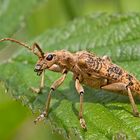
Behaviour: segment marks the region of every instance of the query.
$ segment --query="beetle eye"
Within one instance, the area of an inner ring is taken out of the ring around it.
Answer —
[[[49,54],[46,59],[47,60],[49,61],[53,59],[53,55],[51,54]]]

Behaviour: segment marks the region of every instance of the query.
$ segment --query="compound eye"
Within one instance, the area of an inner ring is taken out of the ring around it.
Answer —
[[[46,60],[51,61],[53,59],[53,55],[51,54],[49,54],[46,59]]]

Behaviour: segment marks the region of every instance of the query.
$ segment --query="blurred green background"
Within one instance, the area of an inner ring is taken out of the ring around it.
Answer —
[[[31,9],[31,14],[25,18],[26,22],[25,27],[23,24],[23,29],[14,35],[9,32],[8,34],[4,34],[0,30],[0,37],[2,38],[7,36],[12,37],[24,38],[26,40],[30,40],[47,30],[54,28],[58,28],[64,25],[78,17],[84,16],[88,14],[102,12],[113,13],[140,12],[140,0],[132,0],[134,1],[126,0],[45,0],[39,3],[34,9]],[[0,84],[0,140],[48,140],[46,139],[53,140],[61,140],[64,138],[55,132],[53,134],[49,124],[45,126],[43,122],[36,126],[32,123],[35,117],[30,110],[23,106],[18,102],[12,99],[11,95],[5,93],[5,89],[3,84]],[[0,18],[6,9],[11,8],[11,4],[13,0],[0,0]],[[1,29],[3,24],[9,24],[7,23],[2,23],[0,19],[0,23]],[[16,9],[16,2],[15,7]],[[21,4],[22,6],[22,1]],[[26,11],[26,6],[25,9]],[[72,138],[75,139],[77,138]]]
[[[78,17],[84,16],[93,13],[98,13],[102,12],[113,13],[117,13],[136,12],[140,12],[140,1],[138,0],[128,1],[130,0],[46,0],[46,2],[41,5],[38,6],[37,9],[33,12],[31,16],[27,18],[27,30],[30,37],[40,34],[42,32],[44,32],[44,30],[56,27],[62,26],[69,22],[69,21],[73,20]]]

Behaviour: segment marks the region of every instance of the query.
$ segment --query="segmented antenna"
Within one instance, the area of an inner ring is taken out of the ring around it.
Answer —
[[[26,48],[32,52],[40,58],[44,58],[44,53],[37,43],[34,43],[32,47],[31,47],[24,43],[19,41],[12,38],[4,38],[0,40],[0,42],[9,41],[13,42],[25,47]],[[37,48],[38,51],[34,50]]]

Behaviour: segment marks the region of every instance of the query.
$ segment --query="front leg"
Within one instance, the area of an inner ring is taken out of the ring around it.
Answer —
[[[45,71],[44,69],[41,75],[41,80],[39,88],[37,88],[31,87],[30,89],[35,93],[41,93],[41,92],[45,85],[44,86],[45,78]]]
[[[50,91],[47,98],[46,104],[46,108],[44,112],[39,116],[37,118],[34,122],[36,123],[42,120],[46,117],[48,116],[49,109],[51,98],[52,92],[55,90],[62,84],[66,77],[67,73],[66,70],[61,77],[52,84]]]
[[[31,87],[30,89],[35,93],[41,93],[43,89],[45,86],[45,71],[44,69],[41,75],[41,80],[39,88],[37,88]],[[64,69],[59,66],[55,64],[53,65],[48,69],[51,71],[63,73]]]
[[[75,84],[75,86],[77,91],[80,95],[80,109],[79,114],[80,124],[83,129],[86,129],[86,125],[85,121],[83,117],[83,100],[84,90],[82,86],[79,81],[79,79],[76,79]]]

